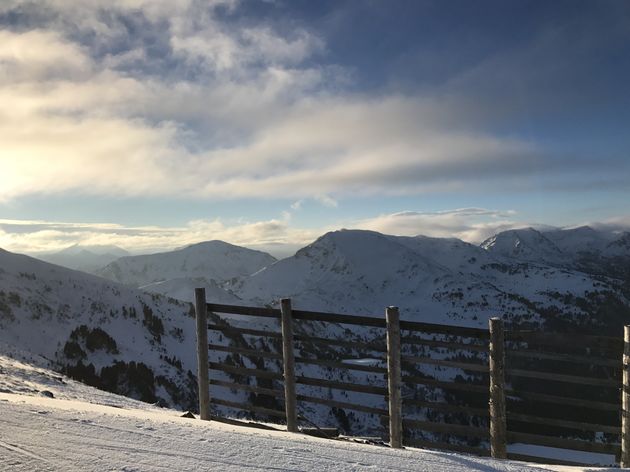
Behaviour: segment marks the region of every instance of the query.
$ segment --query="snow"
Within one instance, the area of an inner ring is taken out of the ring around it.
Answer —
[[[59,375],[41,367],[0,355],[0,364],[3,393],[0,393],[0,415],[2,422],[0,433],[0,470],[19,472],[34,471],[114,471],[127,472],[175,470],[181,471],[204,470],[237,471],[247,470],[302,471],[439,471],[450,472],[471,471],[486,472],[587,471],[583,468],[545,466],[418,449],[393,450],[389,448],[316,438],[282,431],[271,431],[182,418],[180,412],[156,407],[84,386],[64,377],[53,386],[49,380]],[[52,388],[55,398],[24,394],[30,389],[36,390],[41,387]]]
[[[613,276],[600,277],[609,271],[600,259],[588,260],[593,272],[582,269],[572,257],[586,247],[604,247],[630,260],[629,234],[600,237],[608,246],[587,243],[593,232],[584,229],[570,233],[551,234],[521,229],[517,242],[506,235],[497,238],[519,246],[519,252],[505,255],[453,239],[394,237],[366,231],[343,231],[328,233],[295,255],[253,273],[261,264],[272,260],[219,242],[201,244],[182,250],[135,260],[120,277],[136,285],[142,280],[168,279],[142,288],[189,301],[195,287],[206,286],[208,302],[274,306],[281,297],[291,296],[295,308],[383,317],[385,305],[399,304],[404,319],[470,326],[487,327],[488,317],[513,314],[516,321],[544,322],[537,309],[553,309],[577,318],[590,316],[590,312],[571,300],[601,291],[614,294],[626,306],[628,302]],[[99,278],[0,250],[0,339],[52,360],[12,352],[12,357],[56,370],[75,362],[63,353],[72,331],[80,325],[103,328],[116,342],[119,352],[86,351],[85,363],[93,363],[97,370],[120,361],[145,363],[156,376],[163,376],[176,384],[178,393],[191,393],[187,399],[177,400],[156,383],[156,397],[189,409],[195,394],[187,371],[196,372],[195,323],[189,305]],[[59,383],[60,374],[43,374],[39,375],[41,384],[9,380],[0,375],[0,391],[33,394],[49,389],[57,399],[100,398],[98,393],[67,398],[67,384]],[[380,339],[377,330],[356,326],[346,329],[337,324],[297,323],[301,335],[369,342]],[[300,364],[298,375],[384,387],[384,376],[362,372],[341,373],[320,366]],[[310,386],[299,386],[297,393],[384,408],[383,397]],[[343,426],[327,406],[300,402],[300,414],[321,426]],[[272,343],[210,331],[210,343],[276,351]],[[352,434],[381,434],[379,420],[357,411],[349,430]],[[280,330],[276,320],[220,315],[233,324],[250,328]],[[379,364],[376,354],[353,349],[342,353],[346,362],[366,365]],[[143,306],[149,307],[164,326],[164,333],[158,338],[149,331],[143,320]],[[227,400],[246,403],[248,393],[213,386],[212,395]],[[448,380],[461,371],[426,365],[417,370],[436,379]],[[322,359],[331,352],[309,346],[295,355]],[[434,401],[443,400],[439,389],[419,389],[418,395]],[[559,266],[546,256],[555,254],[554,244],[565,254]],[[211,375],[220,380],[235,380],[215,370]],[[219,414],[237,414],[236,410],[218,406]],[[447,358],[448,352],[430,351],[433,358]],[[222,360],[226,354],[210,351],[211,360]],[[236,279],[225,280],[221,274],[229,269]],[[245,367],[257,367],[246,355],[243,359]],[[424,411],[413,411],[413,418],[423,419]],[[630,267],[617,258],[614,267]],[[279,364],[271,362],[266,368],[278,370]],[[424,351],[411,352],[407,355],[425,355]],[[133,307],[137,315],[128,314]]]

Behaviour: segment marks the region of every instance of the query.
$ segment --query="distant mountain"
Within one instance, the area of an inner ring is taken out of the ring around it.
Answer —
[[[554,241],[550,239],[544,234],[532,228],[527,228],[504,231],[488,239],[481,244],[482,248],[495,255],[514,260],[540,263],[556,265],[562,265],[566,264],[566,257]]]
[[[220,241],[210,241],[196,244],[174,251],[148,255],[123,257],[96,272],[99,276],[131,286],[166,294],[175,297],[188,290],[185,300],[191,300],[194,287],[200,284],[204,286],[222,284],[234,278],[250,275],[275,262],[276,258],[266,253],[233,245]]]
[[[37,256],[39,259],[68,268],[82,271],[92,273],[121,257],[128,256],[129,252],[119,247],[111,245],[82,245],[76,244],[60,251],[56,253]]]
[[[630,233],[597,230],[587,226],[577,228],[540,232],[530,228],[502,232],[483,242],[481,246],[491,254],[517,261],[533,262],[582,271],[592,275],[606,276],[630,281]]]

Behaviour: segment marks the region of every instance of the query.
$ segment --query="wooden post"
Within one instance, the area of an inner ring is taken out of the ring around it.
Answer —
[[[505,392],[505,353],[503,321],[499,318],[490,318],[489,323],[490,339],[489,358],[490,380],[489,404],[490,424],[490,436],[491,456],[494,458],[505,459],[507,456],[507,436],[506,415]]]
[[[391,306],[386,309],[387,341],[388,385],[389,405],[389,423],[390,445],[393,448],[402,448],[402,410],[401,387],[401,349],[400,334],[399,311],[397,307]]]
[[[286,417],[287,423],[287,431],[292,432],[298,432],[297,419],[297,408],[295,376],[295,367],[293,345],[292,312],[290,299],[286,298],[281,300],[281,320],[283,348],[283,367]]]
[[[624,326],[624,348],[622,361],[623,365],[622,403],[622,422],[621,445],[621,451],[620,468],[630,468],[630,380],[630,326]]]
[[[210,414],[209,407],[210,403],[209,392],[209,374],[208,351],[208,341],[207,306],[205,288],[195,288],[196,327],[197,333],[197,348],[199,411],[201,420],[210,420]]]

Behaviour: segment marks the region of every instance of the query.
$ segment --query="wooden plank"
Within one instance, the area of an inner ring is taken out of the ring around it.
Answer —
[[[264,330],[260,330],[230,326],[224,326],[213,324],[208,324],[208,329],[218,331],[234,334],[249,335],[265,337],[276,338],[281,339],[283,335],[279,332],[273,332]]]
[[[300,310],[293,310],[293,316],[295,320],[315,321],[324,322],[365,326],[374,327],[385,328],[385,320],[381,318],[367,316],[345,315],[340,314],[310,311]]]
[[[297,363],[317,365],[341,369],[361,371],[377,373],[382,374],[387,374],[387,368],[373,366],[356,364],[339,362],[340,361],[333,361],[314,359],[309,359],[300,357],[294,359]]]
[[[484,385],[480,385],[465,383],[440,381],[435,379],[426,378],[414,376],[403,376],[401,381],[417,384],[438,387],[447,390],[456,390],[477,392],[487,394],[488,392],[488,387]]]
[[[489,439],[490,434],[489,429],[470,426],[445,423],[440,423],[428,421],[406,419],[402,421],[405,427],[427,431],[444,433],[468,437],[473,437],[478,438]]]
[[[519,397],[525,400],[536,401],[573,406],[592,409],[608,411],[619,411],[619,405],[617,404],[596,401],[586,400],[570,397],[559,396],[526,391],[522,391],[506,390],[506,394],[512,396]],[[518,401],[520,400],[507,396],[507,401]]]
[[[390,446],[397,449],[402,448],[403,431],[402,426],[402,407],[401,384],[401,354],[400,325],[399,312],[398,307],[391,306],[386,308],[386,319],[387,333],[386,337],[387,347],[387,366],[388,394],[389,424],[389,434]]]
[[[469,363],[457,361],[438,359],[427,357],[403,356],[401,361],[410,363],[434,365],[459,368],[463,370],[488,373],[490,368],[486,365]]]
[[[237,353],[253,357],[264,358],[277,359],[281,359],[283,358],[282,354],[274,353],[258,350],[247,349],[231,346],[225,346],[219,345],[211,344],[207,347],[211,350],[223,352]]]
[[[206,327],[207,323],[206,297],[205,288],[195,288],[195,301],[196,323],[197,343],[198,399],[199,403],[200,419],[205,420],[210,420],[209,399],[209,376],[207,367],[208,363],[208,340]]]
[[[604,379],[598,378],[577,376],[562,374],[547,372],[534,371],[518,369],[506,369],[507,376],[513,376],[531,378],[561,382],[574,383],[584,385],[602,386],[619,388],[621,385],[619,381],[614,379]]]
[[[488,352],[488,345],[484,344],[477,344],[458,342],[451,342],[431,340],[406,336],[401,339],[402,344],[421,345],[438,348],[444,348],[452,350],[459,350],[481,352]]]
[[[412,405],[418,407],[431,409],[441,411],[447,411],[451,412],[464,413],[475,416],[487,417],[489,416],[489,412],[487,408],[477,408],[461,405],[455,405],[446,403],[434,402],[430,402],[403,398],[403,406]]]
[[[569,461],[557,459],[547,458],[516,453],[512,453],[508,452],[506,457],[511,460],[539,463],[543,464],[558,465],[574,466],[583,467],[593,467],[592,464]]]
[[[537,344],[553,346],[575,346],[579,345],[584,347],[599,348],[609,350],[617,350],[621,352],[623,348],[623,342],[622,338],[604,336],[600,336],[572,333],[543,333],[539,331],[519,330],[506,331],[505,337],[507,341],[526,342],[532,342]]]
[[[210,369],[215,370],[223,371],[223,372],[256,377],[274,379],[279,380],[283,380],[283,376],[281,373],[273,372],[267,370],[246,368],[238,366],[232,366],[214,362],[209,362],[208,364]]]
[[[511,443],[522,443],[580,451],[607,454],[616,454],[619,450],[620,444],[605,444],[582,440],[561,438],[520,432],[508,431],[507,438]]]
[[[234,402],[216,398],[212,398],[212,403],[246,411],[251,412],[255,412],[281,418],[285,418],[286,416],[285,412],[257,406],[251,404]]]
[[[292,432],[298,432],[297,415],[296,387],[295,378],[295,366],[293,342],[293,319],[291,303],[291,299],[285,298],[281,300],[281,321],[283,352],[283,369],[285,400],[285,408],[287,423],[287,431]]]
[[[339,428],[333,428],[321,427],[323,428],[315,427],[301,427],[300,430],[301,433],[306,435],[328,439],[337,438],[339,435]]]
[[[545,360],[553,360],[557,361],[577,363],[585,365],[611,367],[619,369],[620,367],[620,363],[618,359],[608,359],[597,357],[584,356],[569,354],[552,353],[526,349],[520,350],[516,350],[510,349],[506,354],[508,358],[533,358]]]
[[[414,447],[427,449],[442,450],[458,452],[486,457],[490,456],[490,451],[487,449],[463,445],[453,444],[443,442],[414,439],[405,439],[405,445],[409,447]]]
[[[265,388],[257,386],[241,384],[231,382],[223,381],[216,379],[210,379],[210,384],[227,388],[239,390],[247,391],[259,394],[272,396],[280,398],[283,397],[284,393],[283,391]]]
[[[280,310],[271,308],[254,307],[231,305],[208,303],[207,306],[208,311],[222,313],[242,315],[248,316],[274,318],[279,319],[281,316]]]
[[[507,417],[508,420],[552,426],[586,431],[603,432],[613,434],[621,434],[621,425],[614,426],[580,422],[544,417],[540,417],[523,414],[508,412]]]
[[[506,433],[507,429],[506,422],[505,381],[505,354],[503,321],[499,318],[490,318],[489,323],[490,338],[489,355],[490,381],[489,392],[490,436],[490,443],[491,455],[493,458],[506,459],[507,447]]]
[[[388,393],[386,388],[342,382],[328,380],[302,376],[296,376],[296,383],[299,384],[323,387],[341,390],[346,390],[377,395],[386,396]]]
[[[297,399],[301,401],[325,405],[328,406],[353,410],[374,414],[381,416],[388,416],[388,410],[380,408],[370,407],[352,403],[315,397],[304,395],[297,395]]]
[[[283,431],[280,429],[267,425],[251,421],[247,421],[237,420],[230,418],[226,418],[213,415],[210,420],[231,425],[237,426],[248,427],[257,429],[261,429],[271,431]]]
[[[489,339],[489,334],[488,330],[480,328],[463,327],[450,325],[438,324],[421,322],[401,321],[400,324],[401,330],[412,331],[426,333],[445,334],[450,335],[478,339]]]
[[[384,353],[386,352],[386,348],[385,344],[375,343],[367,343],[358,341],[354,341],[316,337],[305,335],[296,335],[293,336],[295,341],[326,345],[341,346],[361,350],[380,352]]]

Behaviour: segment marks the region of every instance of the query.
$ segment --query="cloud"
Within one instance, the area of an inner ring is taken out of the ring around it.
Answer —
[[[229,223],[219,220],[193,220],[183,226],[175,227],[141,226],[126,226],[109,223],[96,224],[92,223],[75,223],[32,220],[0,220],[0,247],[15,252],[35,254],[55,252],[74,244],[91,245],[116,245],[136,253],[148,253],[170,250],[199,242],[216,239],[247,247],[268,251],[277,256],[284,257],[314,240],[320,234],[315,230],[290,227],[288,218],[261,221]]]
[[[567,176],[567,162],[571,162],[571,173],[609,168],[591,159],[577,159],[575,154],[559,157],[533,141],[506,135],[495,135],[475,124],[476,108],[465,97],[451,92],[438,97],[382,92],[368,96],[343,88],[351,72],[324,60],[328,45],[316,32],[300,27],[282,30],[272,23],[225,22],[218,10],[238,11],[238,1],[198,2],[194,1],[122,0],[81,3],[59,0],[48,0],[40,4],[14,1],[0,5],[0,12],[27,15],[38,27],[28,30],[0,29],[0,61],[7,66],[0,75],[0,135],[4,136],[0,154],[0,202],[35,194],[74,192],[111,197],[147,196],[190,197],[208,199],[268,198],[317,199],[330,206],[349,195],[402,195],[463,190],[525,190],[542,175],[550,187]],[[461,83],[478,83],[474,71],[461,78]],[[454,80],[452,88],[468,89]]]
[[[422,235],[436,237],[454,237],[472,243],[478,243],[499,232],[511,229],[536,226],[516,219],[517,213],[511,210],[504,211],[479,208],[464,208],[435,212],[425,212],[409,211],[387,214],[355,222],[353,228],[367,229],[389,234],[408,236]]]

